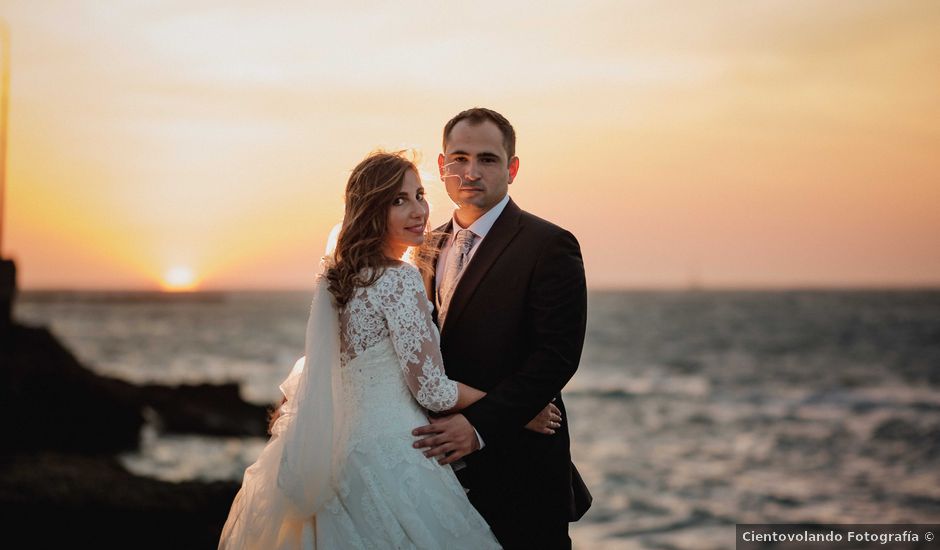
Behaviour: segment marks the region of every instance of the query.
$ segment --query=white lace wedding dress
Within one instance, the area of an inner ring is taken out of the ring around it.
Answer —
[[[335,438],[332,495],[323,507],[281,548],[430,549],[450,548],[469,549],[500,548],[489,527],[469,501],[450,466],[442,466],[413,447],[412,429],[428,423],[424,408],[440,412],[453,406],[457,399],[457,384],[445,376],[439,345],[439,333],[431,318],[431,307],[418,269],[403,263],[387,268],[373,285],[358,289],[340,313],[340,354],[342,426]],[[228,523],[236,523],[230,516],[220,547],[235,547]],[[250,467],[246,474],[246,484],[252,471]]]

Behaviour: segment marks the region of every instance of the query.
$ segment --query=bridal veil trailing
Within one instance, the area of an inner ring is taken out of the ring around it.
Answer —
[[[279,388],[286,399],[271,430],[271,437],[256,462],[246,469],[241,487],[234,500],[220,539],[219,550],[281,550],[316,547],[313,517],[332,495],[331,472],[343,414],[339,404],[342,393],[340,369],[340,337],[338,316],[325,274],[328,263],[324,258],[317,276],[306,330],[305,357],[298,360]]]

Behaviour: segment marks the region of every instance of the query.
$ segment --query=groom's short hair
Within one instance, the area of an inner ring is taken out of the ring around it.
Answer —
[[[478,107],[476,107],[462,111],[455,116],[445,125],[443,133],[443,148],[446,152],[447,141],[451,132],[455,125],[466,119],[470,125],[477,125],[487,120],[495,123],[503,135],[503,144],[507,154],[507,164],[515,155],[515,144],[516,138],[514,129],[509,121],[502,115],[497,112],[490,109]]]

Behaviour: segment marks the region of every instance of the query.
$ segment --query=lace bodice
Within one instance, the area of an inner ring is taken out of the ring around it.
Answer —
[[[438,330],[432,319],[432,305],[426,295],[420,272],[408,263],[387,267],[374,285],[358,288],[340,313],[341,351],[341,363],[343,367],[372,347],[383,342],[386,338],[390,339],[396,353],[406,383],[413,396],[423,407],[435,411],[441,411],[452,407],[457,403],[458,391],[457,384],[446,376],[441,356]]]

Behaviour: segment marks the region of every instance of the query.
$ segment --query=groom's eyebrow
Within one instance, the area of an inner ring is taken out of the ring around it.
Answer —
[[[500,157],[499,155],[493,152],[488,151],[484,151],[477,154],[478,157],[483,158],[492,158],[499,159]],[[461,150],[456,150],[449,153],[448,156],[461,156],[459,155],[468,156],[472,156],[468,152]]]

